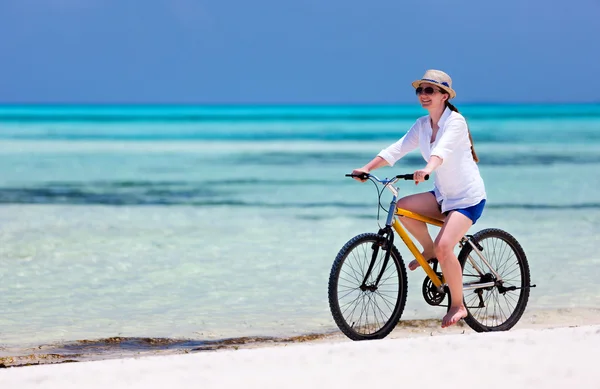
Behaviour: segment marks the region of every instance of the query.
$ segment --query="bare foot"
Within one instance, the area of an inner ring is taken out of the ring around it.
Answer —
[[[468,313],[464,305],[457,307],[451,307],[447,314],[446,314],[442,320],[442,328],[446,328],[455,324],[460,320],[468,315]]]
[[[413,271],[419,267],[420,267],[420,264],[415,260],[414,260],[410,262],[408,266],[409,270]],[[423,254],[424,258],[429,258],[428,261],[430,261],[432,260],[434,256],[432,255],[424,255]]]

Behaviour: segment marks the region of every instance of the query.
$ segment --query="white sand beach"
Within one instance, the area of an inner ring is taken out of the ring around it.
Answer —
[[[0,371],[0,384],[2,388],[76,388],[80,389],[155,388],[316,388],[412,387],[428,386],[450,388],[480,387],[487,388],[568,388],[575,387],[600,388],[600,370],[597,365],[600,347],[600,324],[586,326],[538,329],[522,329],[499,333],[452,333],[408,338],[393,338],[367,342],[333,341],[233,350],[212,351],[180,355],[157,356],[11,368]]]

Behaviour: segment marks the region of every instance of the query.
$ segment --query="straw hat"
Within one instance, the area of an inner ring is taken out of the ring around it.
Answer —
[[[452,88],[452,80],[449,75],[442,71],[438,70],[431,69],[427,70],[422,78],[413,82],[412,85],[416,89],[421,83],[426,82],[431,83],[436,85],[440,88],[448,92],[450,99],[456,97],[456,92]]]

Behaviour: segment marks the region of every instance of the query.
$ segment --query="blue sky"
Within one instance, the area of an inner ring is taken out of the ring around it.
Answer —
[[[600,22],[600,0],[551,1],[529,0],[485,1],[393,0],[0,0],[0,102],[89,103],[395,103],[415,102],[410,82],[422,75],[428,67],[446,70],[454,79],[458,102],[600,102]]]

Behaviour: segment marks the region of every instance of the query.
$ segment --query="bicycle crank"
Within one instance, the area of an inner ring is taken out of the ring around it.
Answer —
[[[439,306],[443,301],[446,295],[445,291],[440,292],[439,290],[433,283],[429,277],[425,277],[422,288],[423,297],[428,304],[434,306]],[[436,273],[441,279],[441,273]]]

